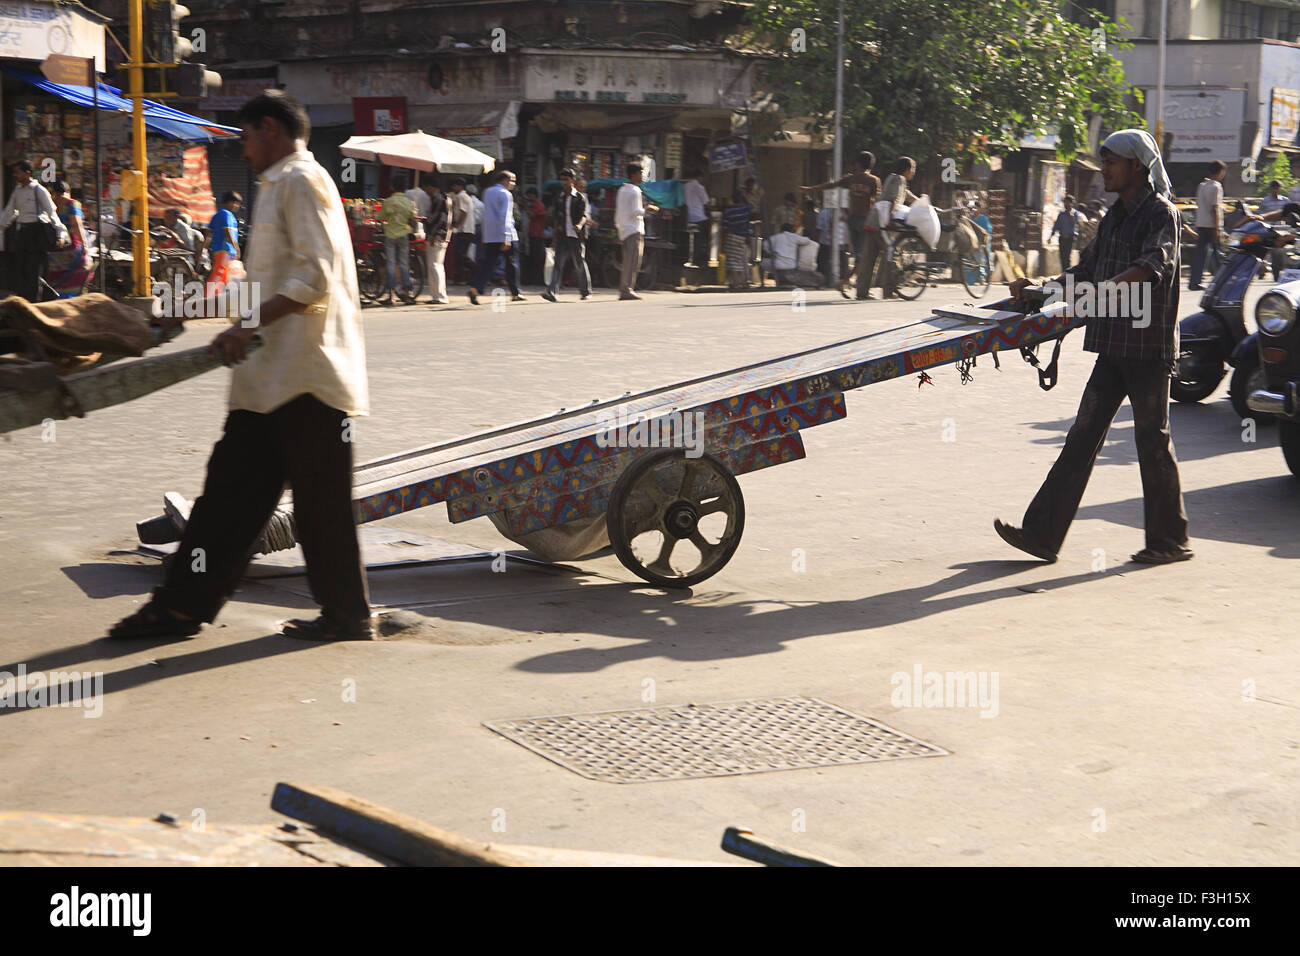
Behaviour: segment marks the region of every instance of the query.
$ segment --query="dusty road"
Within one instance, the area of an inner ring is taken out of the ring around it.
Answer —
[[[905,378],[848,394],[849,418],[807,432],[808,459],[741,478],[749,516],[740,550],[725,570],[687,595],[645,588],[611,556],[576,563],[570,572],[463,562],[371,573],[374,603],[413,606],[425,623],[417,639],[331,646],[303,645],[276,635],[276,622],[311,605],[301,577],[249,580],[223,615],[196,640],[148,648],[115,647],[99,638],[158,582],[157,562],[112,552],[135,547],[134,522],[159,512],[165,490],[195,496],[223,417],[227,373],[218,371],[83,421],[59,422],[54,442],[32,428],[0,440],[0,598],[5,670],[104,672],[103,715],[90,720],[78,709],[2,710],[0,808],[147,816],[165,810],[184,820],[270,822],[269,795],[277,780],[327,783],[482,840],[727,860],[716,845],[726,824],[744,824],[780,843],[858,864],[1295,864],[1300,858],[1300,662],[1292,604],[1300,564],[1300,492],[1267,428],[1249,443],[1222,390],[1201,406],[1172,409],[1196,560],[1149,570],[1125,562],[1142,544],[1142,498],[1127,406],[1120,413],[1058,564],[1022,560],[991,532],[995,515],[1017,522],[1068,430],[1091,362],[1074,334],[1064,348],[1060,386],[1045,394],[1019,358],[980,364],[967,387],[946,367],[929,388]],[[499,313],[467,306],[366,311],[374,415],[359,427],[360,460],[900,324],[956,297],[931,290],[918,304],[851,303],[819,291],[796,313],[788,295],[650,295],[641,303],[536,299]],[[791,696],[816,697],[948,750],[947,756],[623,786],[586,779],[485,729],[483,721],[677,704]],[[473,550],[509,548],[485,519],[453,526],[438,506],[380,523]],[[976,672],[991,693],[980,706],[934,706],[896,692],[917,673]],[[196,326],[175,347],[199,343],[217,330]]]

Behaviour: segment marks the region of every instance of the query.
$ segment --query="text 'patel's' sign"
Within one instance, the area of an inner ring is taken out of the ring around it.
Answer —
[[[1231,162],[1239,157],[1243,108],[1243,91],[1227,89],[1174,88],[1165,91],[1163,126],[1164,133],[1173,135],[1172,148],[1166,162],[1208,162],[1215,159]],[[1155,91],[1147,90],[1148,126],[1154,132],[1157,120]]]

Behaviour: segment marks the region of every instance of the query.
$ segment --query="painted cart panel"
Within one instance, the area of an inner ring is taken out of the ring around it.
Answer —
[[[609,429],[620,421],[653,423],[652,428],[678,427],[684,419],[703,422],[703,450],[724,462],[734,475],[804,458],[801,430],[846,417],[845,391],[997,351],[1032,346],[1060,336],[1083,323],[1058,306],[1032,315],[998,311],[981,314],[944,309],[919,322],[716,374],[399,454],[360,465],[355,472],[354,507],[359,524],[445,501],[453,523],[502,512],[512,533],[522,534],[604,513],[614,483],[630,463],[653,449],[621,445]]]

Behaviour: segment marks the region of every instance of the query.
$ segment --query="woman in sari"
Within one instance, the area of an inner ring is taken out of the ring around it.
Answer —
[[[60,219],[68,231],[70,243],[67,247],[49,253],[46,280],[62,299],[81,295],[90,277],[87,255],[88,242],[84,228],[84,216],[80,203],[72,198],[67,182],[60,180],[53,184],[51,193]]]

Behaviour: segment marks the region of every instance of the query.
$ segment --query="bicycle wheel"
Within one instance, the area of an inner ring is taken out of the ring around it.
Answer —
[[[411,284],[409,292],[404,290],[400,287],[401,276],[399,268],[398,277],[399,284],[397,294],[401,301],[407,304],[414,304],[425,287],[424,250],[413,246],[410,250],[408,258],[409,277]]]
[[[386,266],[383,252],[376,249],[365,255],[357,256],[356,266],[359,292],[363,299],[372,302],[378,301],[386,290]]]
[[[981,247],[973,252],[960,255],[959,264],[963,285],[972,297],[979,298],[987,293],[991,284],[992,269],[987,248]]]
[[[923,293],[929,281],[928,268],[928,248],[918,236],[905,236],[895,243],[893,255],[893,267],[896,277],[895,289],[900,297],[906,300],[915,300]]]
[[[410,257],[410,276],[412,285],[411,290],[410,301],[414,302],[426,290],[426,263],[424,249],[412,249]]]

